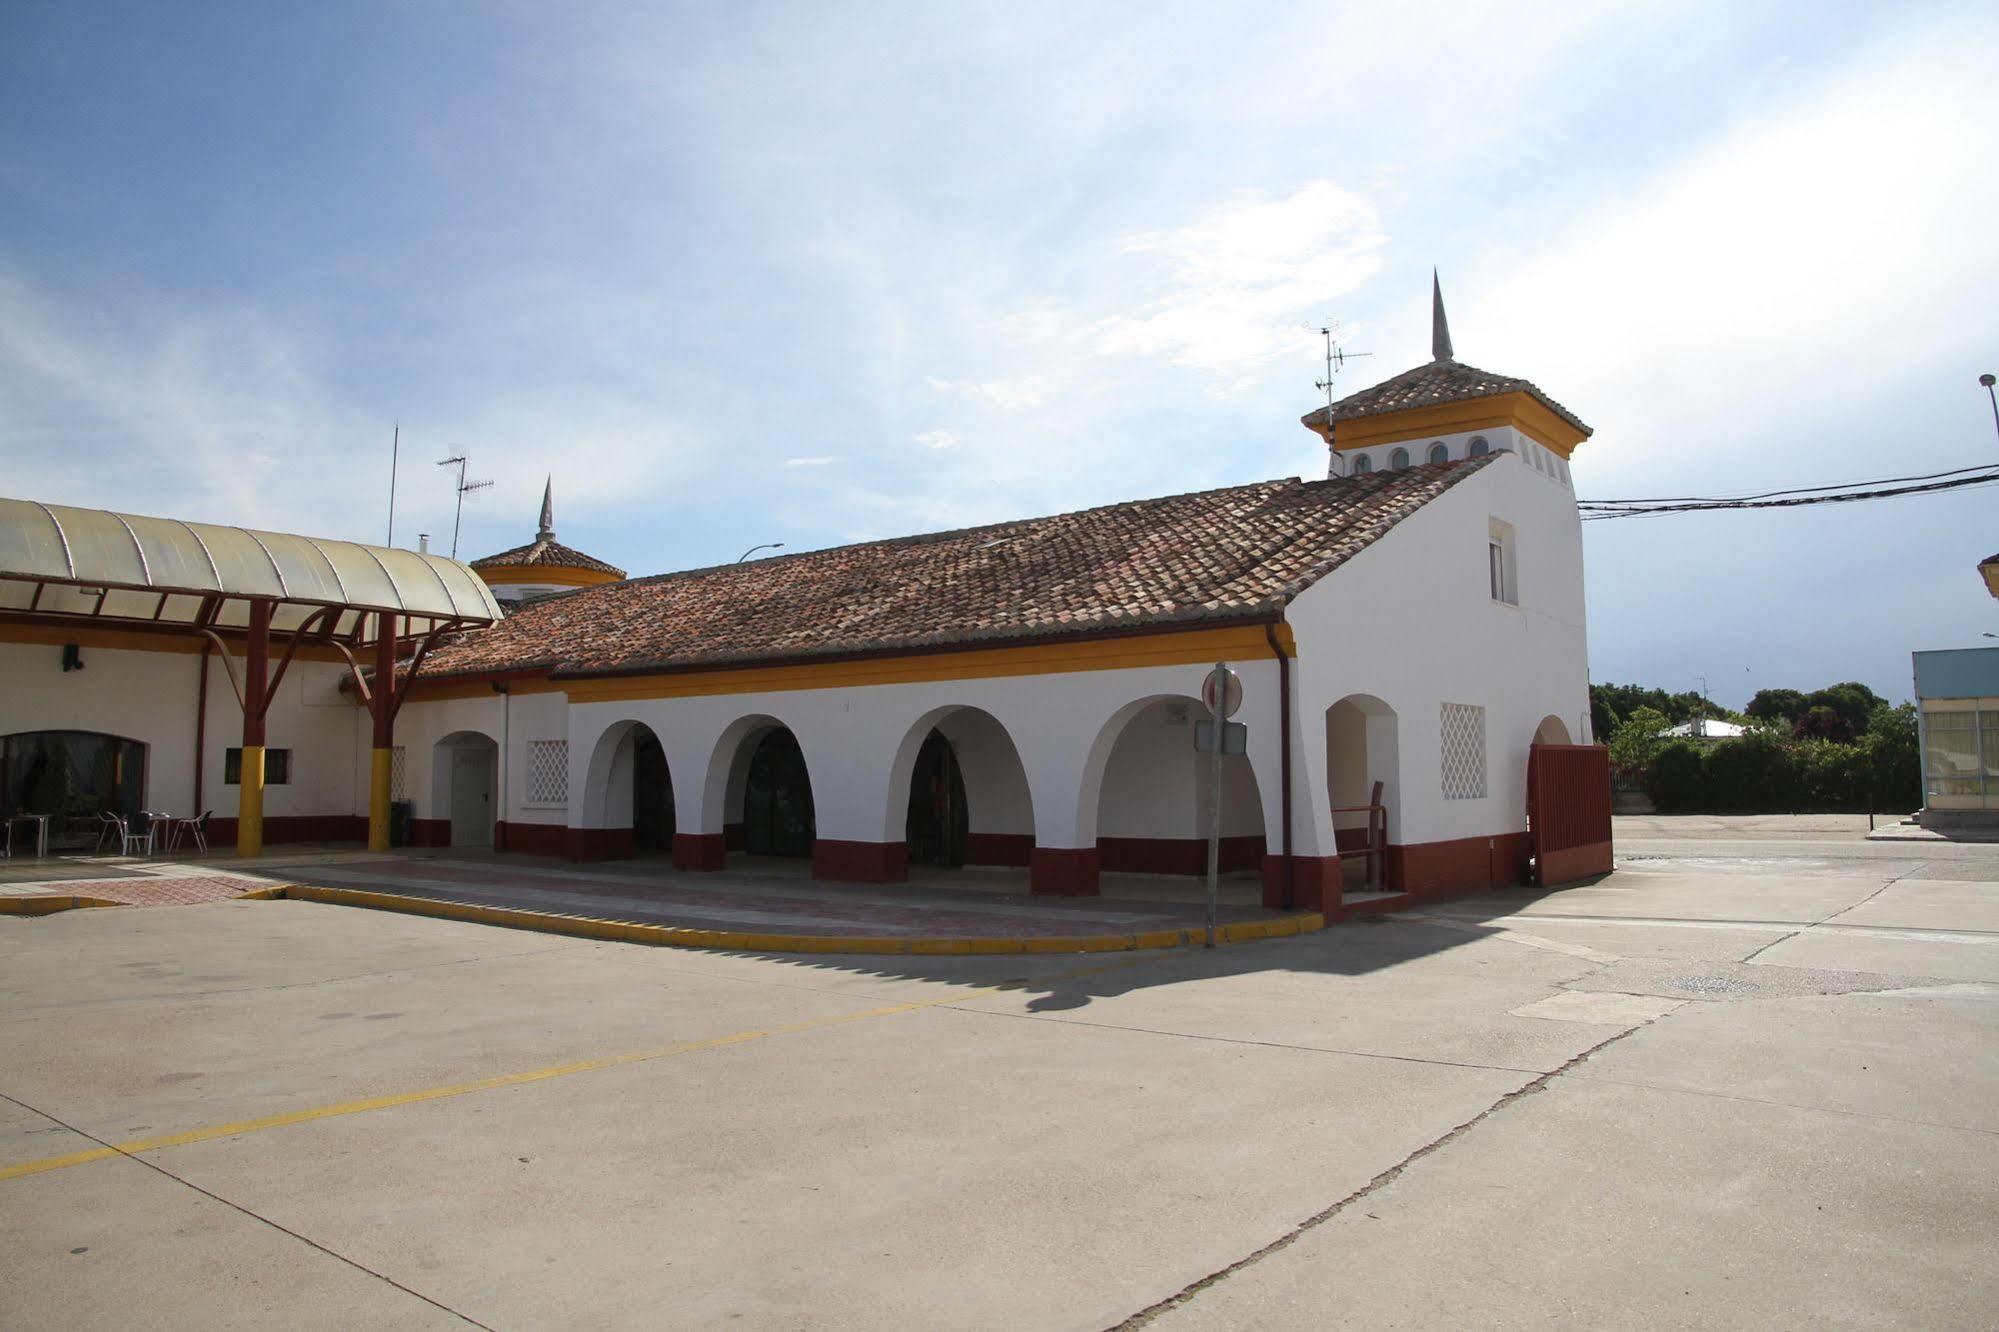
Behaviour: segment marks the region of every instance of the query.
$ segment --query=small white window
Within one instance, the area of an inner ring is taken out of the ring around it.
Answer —
[[[1411,464],[1409,451],[1403,447],[1396,447],[1390,455],[1390,464],[1391,470],[1396,471],[1406,470]]]
[[[1492,600],[1509,605],[1519,605],[1514,527],[1510,524],[1494,518],[1489,520],[1488,563],[1489,588]]]
[[[1432,464],[1445,462],[1449,461],[1449,450],[1447,445],[1440,440],[1431,445],[1428,452],[1427,461]]]
[[[1352,474],[1359,475],[1370,473],[1372,469],[1371,456],[1365,453],[1354,455],[1352,463]]]
[[[1474,436],[1470,442],[1468,450],[1468,457],[1477,457],[1486,456],[1490,451],[1490,444],[1484,436]]]

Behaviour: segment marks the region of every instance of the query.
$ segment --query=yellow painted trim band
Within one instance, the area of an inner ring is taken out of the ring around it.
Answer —
[[[1565,458],[1587,437],[1523,390],[1490,397],[1417,408],[1336,422],[1333,427],[1337,450],[1343,451],[1468,431],[1511,426]]]
[[[474,572],[490,585],[511,586],[528,586],[543,585],[569,587],[582,587],[622,581],[617,575],[602,571],[570,566],[544,565],[502,565],[475,568]]]
[[[584,916],[481,905],[382,892],[294,884],[281,891],[287,899],[381,910],[577,937],[660,946],[734,951],[879,955],[991,955],[1119,952],[1199,946],[1206,941],[1203,927],[1172,928],[1133,933],[1069,936],[997,938],[804,935],[703,929],[601,919]],[[1218,942],[1237,943],[1298,935],[1323,929],[1325,921],[1321,913],[1296,913],[1282,917],[1217,926]]]
[[[885,685],[1151,667],[1156,666],[1271,659],[1273,655],[1262,624],[1048,644],[919,654],[819,664],[755,667],[564,681],[564,690],[575,703]],[[1296,654],[1289,624],[1278,624],[1276,634],[1288,653]]]

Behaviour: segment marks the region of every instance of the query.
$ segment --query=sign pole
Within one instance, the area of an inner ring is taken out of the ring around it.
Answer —
[[[1222,754],[1228,703],[1228,669],[1225,663],[1217,662],[1208,691],[1214,740],[1208,759],[1210,789],[1207,870],[1206,921],[1205,948],[1214,948],[1218,897],[1219,851],[1222,813]]]

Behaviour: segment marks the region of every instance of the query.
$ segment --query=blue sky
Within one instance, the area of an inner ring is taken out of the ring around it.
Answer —
[[[638,573],[725,561],[761,540],[798,549],[1325,469],[1322,451],[1296,419],[1318,401],[1316,323],[1338,320],[1353,350],[1345,391],[1426,360],[1429,267],[1441,267],[1460,359],[1535,380],[1597,428],[1573,469],[1585,497],[1716,493],[1934,471],[1999,458],[1978,372],[1998,369],[1999,38],[1989,6],[1831,4],[1383,5],[99,5],[19,0],[0,8],[0,446],[9,494],[377,541],[384,537],[390,429],[403,424],[397,542],[451,531],[451,487],[433,461],[462,446],[494,488],[466,504],[463,557],[528,539],[545,473],[555,473],[560,536]],[[1587,525],[1594,678],[1697,688],[1737,705],[1755,688],[1856,678],[1903,697],[1910,649],[1978,644],[1999,619],[1972,566],[1999,547],[1991,490],[1790,513],[1653,518]]]

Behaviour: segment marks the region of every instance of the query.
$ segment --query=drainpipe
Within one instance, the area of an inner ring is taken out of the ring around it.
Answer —
[[[1290,658],[1283,648],[1275,632],[1276,625],[1267,623],[1265,627],[1267,640],[1279,663],[1280,699],[1280,802],[1283,813],[1282,846],[1282,904],[1287,909],[1293,906],[1295,890],[1293,860],[1292,763],[1290,726]]]
[[[203,770],[205,750],[205,726],[206,698],[208,690],[210,643],[204,638],[202,645],[199,664],[193,782],[193,798],[190,816],[198,818],[203,809]]]

